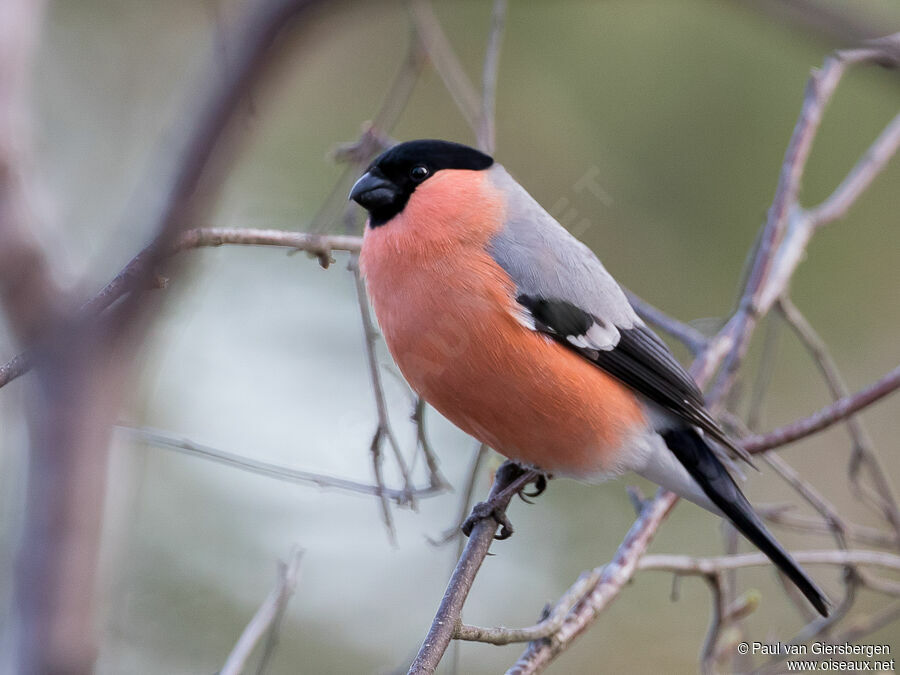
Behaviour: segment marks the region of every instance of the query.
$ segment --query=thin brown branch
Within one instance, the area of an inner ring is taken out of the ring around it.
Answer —
[[[457,639],[500,645],[549,639],[553,640],[564,626],[566,617],[583,601],[583,595],[593,590],[606,574],[608,566],[596,568],[582,574],[560,599],[545,619],[535,625],[523,628],[492,627],[488,628],[467,625],[458,623],[453,636]],[[677,555],[644,555],[637,564],[636,570],[669,572],[681,576],[700,576],[709,579],[718,578],[725,572],[753,567],[771,566],[771,561],[762,553],[745,554],[710,557],[697,557]],[[856,565],[875,567],[891,570],[900,570],[900,556],[879,551],[855,550],[837,551],[832,549],[791,552],[792,557],[800,564],[841,566]],[[746,612],[746,599],[734,608],[719,607],[721,621],[734,620],[735,615]],[[704,653],[713,654],[715,641],[708,636]],[[508,672],[518,673],[515,667]]]
[[[412,417],[416,430],[417,448],[422,452],[428,471],[430,487],[440,490],[450,489],[451,485],[441,472],[438,458],[429,441],[425,425],[425,412],[428,406],[422,397],[417,396]]]
[[[408,504],[415,506],[415,500],[410,472],[390,423],[376,350],[378,333],[370,312],[364,284],[359,271],[357,258],[352,256],[349,267],[354,278],[359,310],[362,323],[370,378],[375,402],[378,424],[370,446],[376,484],[380,487],[384,485],[382,470],[382,457],[381,453],[382,441],[386,440],[394,456],[401,475]],[[382,511],[391,542],[396,538],[389,506],[386,499],[382,498]]]
[[[844,180],[824,202],[809,212],[810,222],[817,228],[843,217],[859,197],[871,184],[880,173],[900,147],[900,113],[887,126]]]
[[[407,106],[416,84],[420,77],[426,57],[421,38],[413,26],[406,56],[399,68],[379,109],[370,123],[364,123],[359,138],[350,143],[340,145],[333,150],[334,161],[346,162],[347,166],[311,221],[310,230],[334,229],[340,219],[338,214],[347,212],[347,194],[352,183],[358,178],[360,170],[379,152],[393,144],[390,134]]]
[[[846,420],[846,425],[853,443],[853,448],[849,468],[851,483],[860,497],[867,497],[859,482],[859,469],[863,464],[869,468],[877,497],[875,507],[893,527],[900,542],[900,512],[890,484],[875,452],[870,439],[860,419],[855,416],[849,416]],[[833,398],[837,400],[851,394],[824,342],[804,316],[789,298],[781,297],[778,303],[779,309],[818,366]]]
[[[460,498],[458,514],[453,524],[438,538],[429,538],[429,542],[433,545],[438,546],[445,544],[456,538],[460,540],[459,548],[456,553],[457,558],[461,555],[463,547],[461,528],[472,506],[475,486],[485,459],[489,456],[490,448],[481,442],[476,449],[469,469],[467,473],[467,479]]]
[[[771,452],[764,454],[764,460],[772,468],[809,504],[819,513],[828,525],[838,550],[844,551],[848,550],[846,524],[840,516],[836,507],[829,501],[809,482],[803,479],[796,470],[781,457]],[[841,620],[854,603],[859,579],[856,567],[849,563],[843,570],[844,592],[842,599],[830,613],[828,617],[820,618],[812,614],[808,604],[792,583],[779,570],[779,578],[797,607],[807,622],[807,627],[804,632],[811,631],[808,638],[802,634],[793,640],[801,642],[827,630]]]
[[[854,6],[818,0],[792,0],[788,3],[781,0],[737,0],[739,4],[755,12],[761,12],[771,15],[779,25],[787,22],[801,29],[803,37],[811,35],[823,39],[828,49],[833,49],[863,43],[884,34],[885,29],[884,22],[878,19],[886,18],[859,11]]]
[[[794,504],[771,506],[757,505],[756,509],[758,514],[771,523],[800,532],[810,534],[831,534],[831,526],[826,522],[818,518],[790,512]],[[898,545],[895,535],[873,527],[850,523],[845,521],[845,532],[848,540],[855,543],[888,548],[894,548]]]
[[[746,416],[746,427],[757,432],[762,420],[764,404],[768,390],[776,369],[778,347],[783,325],[784,323],[770,317],[767,322],[761,357],[757,367],[757,371],[752,388]]]
[[[773,564],[761,551],[737,555],[706,557],[697,557],[678,555],[646,555],[637,563],[637,569],[663,571],[686,575],[705,575],[717,573],[732,569],[769,566]],[[879,551],[855,549],[844,551],[829,549],[794,551],[790,555],[799,565],[832,565],[843,566],[852,565],[869,566],[892,570],[900,570],[900,555]]]
[[[823,518],[835,540],[839,549],[847,550],[847,525],[840,516],[835,506],[829,501],[808,481],[804,480],[796,470],[786,461],[781,457],[768,451],[763,457],[764,461],[808,503]]]
[[[641,318],[664,331],[684,344],[694,356],[704,351],[708,341],[704,335],[690,325],[676,319],[626,289],[625,293],[630,303]]]
[[[389,542],[395,547],[397,543],[396,530],[394,524],[389,502],[384,492],[383,487],[385,483],[383,473],[383,456],[381,444],[381,440],[384,434],[383,428],[379,425],[376,429],[370,444],[370,452],[373,469],[373,473],[380,500],[381,512],[383,522],[385,526]],[[404,489],[404,499],[408,496],[407,491]]]
[[[296,586],[303,551],[295,550],[287,563],[279,563],[278,578],[275,586],[263,602],[242,633],[218,675],[240,675],[244,672],[248,660],[257,645],[265,635],[272,635]]]
[[[701,649],[700,660],[700,671],[705,675],[712,675],[717,672],[715,662],[719,637],[725,620],[726,604],[723,589],[722,573],[715,573],[704,576],[712,596],[712,607],[709,627]]]
[[[122,312],[122,321],[129,321],[129,305],[137,311],[142,291],[152,286],[153,276],[186,226],[201,219],[215,188],[222,178],[222,146],[234,115],[241,101],[259,80],[274,57],[273,45],[280,34],[317,5],[323,4],[321,0],[272,0],[258,2],[250,9],[227,41],[230,46],[228,68],[223,72],[218,65],[202,82],[196,112],[190,116],[186,142],[176,157],[172,174],[162,177],[156,187],[163,195],[161,208],[152,215],[147,231],[153,233],[153,243],[146,249],[144,258],[125,282],[122,295],[127,310]]]
[[[434,673],[450,642],[466,598],[492,543],[499,524],[491,518],[478,521],[470,533],[466,546],[452,575],[435,617],[415,659],[409,669],[410,675],[420,675]],[[497,472],[488,500],[496,506],[500,514],[505,513],[511,499],[523,487],[540,475],[532,470],[525,470],[510,462],[505,462]]]
[[[751,455],[795,442],[829,427],[866,408],[900,388],[900,365],[872,385],[849,396],[845,397],[807,417],[788,424],[773,431],[744,439],[741,444]]]
[[[605,567],[596,585],[583,595],[568,614],[560,627],[552,636],[538,642],[532,642],[519,659],[508,671],[508,675],[522,675],[539,672],[586,630],[609,603],[613,601],[637,569],[638,564],[658,528],[675,504],[677,497],[668,491],[660,490],[654,499],[646,504],[641,515],[632,526],[611,562]]]
[[[15,356],[1,367],[0,365],[0,387],[2,387],[26,373],[32,368],[27,352],[23,352]]]
[[[458,622],[453,634],[454,639],[487,643],[497,645],[528,642],[549,637],[559,630],[566,616],[581,597],[599,581],[603,571],[602,567],[582,574],[557,602],[544,619],[532,626],[520,628],[492,627],[488,628],[468,625]]]
[[[405,504],[408,498],[405,490],[354,481],[324,474],[310,472],[262,461],[202,444],[159,430],[147,428],[117,427],[139,441],[157,447],[208,460],[255,474],[293,483],[311,485],[325,489],[331,489],[388,499],[398,504]],[[425,498],[441,494],[442,488],[426,487],[414,490],[417,498]]]
[[[843,643],[845,642],[854,643],[859,641],[866,636],[892,623],[900,618],[900,602],[896,602],[882,610],[875,613],[869,616],[859,618],[845,630],[839,634],[835,635],[833,639],[834,643]]]

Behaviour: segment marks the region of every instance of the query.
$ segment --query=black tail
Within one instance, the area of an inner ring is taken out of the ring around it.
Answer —
[[[695,430],[687,428],[666,431],[662,434],[667,446],[672,451],[709,498],[728,518],[741,533],[756,546],[791,580],[822,616],[829,616],[828,599],[812,580],[794,561],[768,531],[733,479],[711,449]]]

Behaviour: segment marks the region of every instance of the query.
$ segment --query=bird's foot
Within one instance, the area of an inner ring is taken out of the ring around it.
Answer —
[[[470,514],[463,523],[461,528],[464,535],[468,537],[471,533],[476,524],[483,520],[494,519],[500,526],[500,532],[495,535],[495,539],[501,540],[509,538],[514,531],[513,527],[509,519],[505,513],[506,505],[498,505],[490,501],[486,501],[475,504]]]
[[[525,502],[532,503],[529,499],[536,497],[545,491],[547,484],[547,476],[535,469],[526,469],[515,463],[508,461],[502,464],[495,475],[495,483],[488,500],[476,504],[462,526],[462,533],[468,537],[476,525],[483,520],[494,519],[500,526],[500,531],[495,536],[496,540],[508,539],[514,532],[513,526],[506,514],[506,510],[513,495],[518,494]],[[525,489],[530,483],[534,483],[534,489],[530,492]]]

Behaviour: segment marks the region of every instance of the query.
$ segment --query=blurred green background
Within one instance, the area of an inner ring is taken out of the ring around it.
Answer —
[[[747,252],[766,213],[809,72],[830,50],[826,44],[743,4],[708,1],[520,2],[510,2],[497,95],[497,158],[543,203],[589,243],[623,284],[673,314],[711,331],[731,307]],[[388,544],[375,500],[279,482],[137,444],[117,434],[110,469],[102,570],[101,673],[208,673],[216,670],[275,579],[275,562],[297,544],[307,551],[271,672],[342,673],[404,671],[428,626],[454,561],[453,546],[436,548],[425,542],[451,524],[460,498],[454,493],[421,502],[420,512],[397,511],[398,547]],[[141,379],[122,421],[155,427],[255,459],[370,481],[368,446],[376,421],[353,285],[342,255],[330,270],[279,250],[224,248],[190,253],[192,268],[171,283],[165,309],[141,355]],[[35,90],[36,167],[42,183],[42,236],[62,282],[85,278],[87,292],[107,281],[145,242],[144,215],[154,188],[141,183],[177,143],[186,98],[211,55],[228,58],[214,36],[238,5],[204,0],[91,0],[51,3],[41,43]],[[208,225],[305,230],[342,170],[327,157],[336,143],[352,140],[377,108],[407,48],[408,20],[402,3],[347,4],[318,22],[314,38],[282,63],[279,81],[252,98],[242,153]],[[793,298],[831,346],[852,390],[866,385],[897,364],[900,163],[895,161],[847,217],[818,234],[794,282]],[[584,570],[609,560],[635,515],[623,488],[631,479],[596,488],[555,480],[535,506],[513,505],[516,537],[494,546],[465,608],[467,623],[527,625]],[[709,594],[700,580],[684,579],[677,602],[670,599],[671,576],[642,572],[598,622],[549,672],[693,672],[708,620]],[[898,75],[868,67],[847,77],[826,115],[803,186],[803,202],[811,206],[830,192],[900,106]],[[0,455],[0,589],[8,599],[10,566],[22,501],[21,382],[0,391],[3,449]],[[784,332],[763,423],[766,429],[807,413],[829,402],[817,372],[795,340]],[[850,442],[839,428],[781,453],[856,522],[878,524],[849,494],[845,470]],[[437,75],[427,67],[394,134],[395,138],[439,137],[475,143]],[[490,2],[437,2],[438,15],[472,78],[478,81],[489,20]],[[746,621],[749,639],[787,638],[803,625],[769,569],[741,572],[741,584],[762,590],[762,607]],[[685,503],[677,508],[652,545],[653,552],[713,554],[723,550],[718,520]],[[428,427],[448,478],[460,487],[475,444],[432,411]],[[899,472],[900,399],[894,397],[864,415],[890,476]],[[462,645],[459,673],[497,673],[512,663],[522,648]],[[414,442],[407,389],[396,377],[385,376],[395,429],[410,453]],[[756,502],[799,501],[771,472],[751,475],[746,490]],[[835,3],[877,19],[885,33],[900,29],[900,9],[892,2]],[[775,531],[791,548],[831,546],[829,538]],[[812,571],[833,594],[840,588],[837,569]],[[588,173],[604,188],[600,197],[574,187]],[[900,645],[895,626],[865,640]],[[886,602],[864,593],[857,611],[870,611]],[[13,356],[16,345],[4,337],[0,357]],[[752,382],[756,348],[745,371]]]

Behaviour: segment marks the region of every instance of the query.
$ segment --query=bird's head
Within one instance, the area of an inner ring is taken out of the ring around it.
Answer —
[[[429,187],[431,192],[449,196],[454,192],[458,192],[456,184],[465,182],[472,172],[480,172],[492,166],[494,161],[490,156],[466,145],[440,140],[416,140],[399,144],[387,150],[374,160],[352,188],[350,197],[370,213],[369,226],[375,228],[387,224],[406,208],[414,194],[422,194]]]

